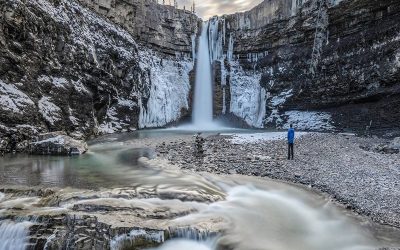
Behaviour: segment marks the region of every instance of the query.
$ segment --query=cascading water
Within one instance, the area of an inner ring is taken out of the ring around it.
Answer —
[[[208,30],[208,22],[204,22],[201,35],[199,39],[199,46],[197,56],[196,78],[195,85],[194,102],[192,116],[193,122],[193,126],[201,130],[216,126],[213,123],[213,101],[211,69],[211,64],[209,51]]]
[[[27,243],[28,229],[31,224],[32,226],[32,223],[26,221],[22,222],[15,222],[7,220],[0,222],[0,249],[3,250],[12,250],[17,249],[21,250],[26,248]]]
[[[286,190],[282,190],[283,185],[271,183],[270,190],[263,190],[249,186],[237,186],[230,189],[226,200],[213,203],[205,210],[177,219],[175,223],[193,225],[207,221],[211,214],[216,218],[224,218],[229,222],[228,226],[221,235],[211,241],[190,237],[183,240],[178,239],[162,246],[157,250],[182,249],[199,249],[203,250],[228,249],[264,249],[285,250],[289,249],[308,250],[317,250],[321,249],[332,250],[370,250],[377,249],[376,240],[366,231],[361,230],[349,217],[344,216],[331,205],[311,194],[291,187],[285,187]]]

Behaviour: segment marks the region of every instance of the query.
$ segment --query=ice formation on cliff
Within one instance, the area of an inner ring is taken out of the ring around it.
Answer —
[[[260,128],[263,127],[263,120],[265,116],[266,110],[266,93],[265,89],[260,86],[261,74],[259,73],[248,73],[244,71],[238,62],[231,62],[231,68],[230,77],[231,81],[230,85],[231,89],[231,96],[230,111],[237,116],[243,118],[249,125]]]
[[[144,80],[150,87],[150,95],[146,106],[144,105],[142,100],[139,100],[140,111],[139,122],[139,128],[152,127],[160,127],[179,119],[181,114],[181,109],[189,109],[188,99],[190,88],[189,73],[193,68],[193,63],[189,60],[176,61],[168,59],[161,59],[148,50],[141,50],[140,55],[142,59],[140,66],[143,71],[148,71],[149,75]]]
[[[210,57],[212,61],[221,65],[221,85],[223,89],[223,106],[222,113],[225,114],[227,109],[226,106],[226,80],[229,75],[231,100],[229,104],[231,113],[241,118],[248,124],[255,127],[263,127],[263,121],[265,116],[266,94],[265,89],[260,86],[261,73],[254,71],[245,71],[240,65],[239,61],[234,59],[233,50],[234,52],[234,37],[229,33],[229,39],[226,39],[226,23],[224,18],[215,17],[215,18],[210,19],[209,31]],[[228,72],[225,66],[226,61],[230,67],[230,71]],[[226,54],[223,49],[224,48],[226,41],[228,41]],[[256,53],[254,57],[255,59],[258,55]]]

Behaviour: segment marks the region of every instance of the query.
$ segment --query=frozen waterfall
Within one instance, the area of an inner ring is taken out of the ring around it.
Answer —
[[[192,114],[192,120],[194,128],[201,130],[215,128],[216,126],[213,122],[213,95],[211,69],[211,64],[209,51],[208,30],[209,22],[204,22],[201,35],[199,39],[199,46],[197,56],[196,76],[194,98],[194,102]]]

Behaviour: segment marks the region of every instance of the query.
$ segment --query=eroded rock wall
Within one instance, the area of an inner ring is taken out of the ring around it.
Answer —
[[[86,138],[92,135],[149,127],[160,127],[177,120],[188,113],[190,85],[189,74],[193,68],[191,36],[197,32],[197,17],[187,12],[162,6],[152,2],[141,2],[140,13],[145,12],[147,16],[136,16],[137,23],[143,18],[142,26],[130,22],[129,15],[119,11],[134,11],[138,3],[123,1],[113,1],[107,13],[103,13],[105,8],[87,7],[81,4],[95,4],[90,1],[46,0],[23,1],[19,0],[0,1],[1,18],[0,39],[0,150],[23,149],[22,142],[41,132],[62,130],[76,138]]]
[[[231,93],[231,112],[245,120],[252,126],[286,127],[288,123],[295,123],[299,129],[327,129],[354,130],[360,132],[372,131],[383,134],[394,132],[400,123],[400,113],[397,108],[400,104],[400,59],[400,5],[398,1],[349,0],[337,1],[308,0],[310,1],[293,1],[291,8],[289,2],[279,1],[274,15],[267,19],[260,19],[260,9],[267,4],[273,4],[274,1],[268,1],[248,12],[220,17],[218,30],[222,35],[223,54],[219,60],[237,66],[220,75],[226,75]],[[246,108],[237,104],[242,100],[257,100],[261,102],[256,109]],[[253,80],[241,86],[233,78],[241,75]],[[266,109],[261,125],[258,121],[262,110],[264,96]],[[232,85],[238,86],[237,90],[232,89]],[[234,95],[238,96],[235,103]],[[237,106],[236,111],[232,106]]]
[[[133,36],[136,41],[143,43],[157,51],[175,56],[190,56],[192,52],[191,36],[196,33],[199,18],[189,11],[177,9],[169,5],[163,5],[157,4],[157,1],[151,0],[131,0],[127,1],[119,0],[78,0],[84,5],[122,26]]]

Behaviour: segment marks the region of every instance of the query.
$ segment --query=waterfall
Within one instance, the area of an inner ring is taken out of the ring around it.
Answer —
[[[204,22],[201,35],[199,39],[199,46],[197,56],[196,76],[194,98],[194,102],[192,115],[193,123],[194,127],[200,129],[205,129],[209,128],[213,126],[213,95],[212,88],[211,65],[209,50],[208,31],[209,22]]]
[[[206,241],[216,237],[217,233],[206,230],[203,231],[195,228],[188,227],[184,227],[182,228],[171,228],[170,227],[169,232],[172,237],[172,238],[199,241]]]
[[[16,249],[21,250],[25,249],[28,242],[28,238],[29,228],[33,223],[27,221],[21,222],[15,222],[8,220],[0,222],[0,250],[12,250]]]

